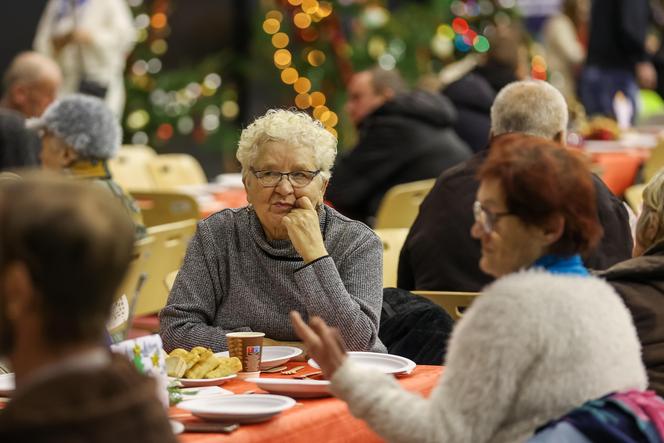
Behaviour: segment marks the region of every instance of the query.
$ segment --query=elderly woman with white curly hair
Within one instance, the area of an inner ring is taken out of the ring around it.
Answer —
[[[237,331],[264,332],[268,338],[277,341],[293,341],[298,339],[288,318],[289,311],[298,310],[308,316],[319,316],[339,328],[346,344],[351,350],[386,352],[377,335],[382,301],[382,245],[376,235],[364,224],[348,219],[322,202],[336,154],[336,138],[305,113],[285,110],[270,110],[242,132],[237,152],[249,205],[239,209],[225,209],[200,222],[170,294],[167,305],[160,313],[161,334],[166,350],[204,345],[220,352],[227,349],[225,333]]]

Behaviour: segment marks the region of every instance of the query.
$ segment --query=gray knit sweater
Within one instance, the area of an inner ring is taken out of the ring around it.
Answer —
[[[382,245],[377,236],[365,225],[347,218],[327,206],[319,210],[320,225],[328,255],[305,266],[289,240],[268,241],[254,211],[250,207],[223,210],[200,222],[192,240],[165,307],[160,314],[161,334],[165,349],[169,351],[177,347],[189,349],[200,344],[219,352],[227,349],[225,334],[232,331],[261,331],[272,339],[283,341],[298,340],[287,316],[291,310],[297,310],[305,316],[319,315],[329,324],[338,328],[349,350],[387,352],[378,337],[378,331],[382,300]]]

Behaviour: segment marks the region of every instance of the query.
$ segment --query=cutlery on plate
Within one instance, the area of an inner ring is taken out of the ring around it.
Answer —
[[[276,367],[261,371],[263,373],[275,373],[280,372],[284,370],[287,370],[287,366],[279,366],[277,367]]]
[[[185,432],[192,432],[215,433],[231,433],[239,428],[239,424],[216,423],[212,422],[184,422]]]
[[[305,374],[299,374],[294,377],[296,379],[304,379],[311,378],[322,375],[322,371],[314,371],[316,372],[312,372]]]
[[[286,375],[293,375],[297,373],[299,371],[305,368],[305,366],[298,366],[289,370],[281,371],[281,374]]]

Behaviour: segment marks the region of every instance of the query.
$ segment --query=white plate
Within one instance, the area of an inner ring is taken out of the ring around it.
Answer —
[[[184,409],[190,411],[193,415],[206,420],[233,423],[253,423],[265,421],[282,412],[293,407],[296,403],[293,399],[285,396],[255,394],[253,395],[238,395],[209,399],[203,399],[186,401],[178,404],[178,408]]]
[[[0,375],[0,396],[4,396],[8,397],[12,395],[15,389],[15,379],[13,373],[4,374]]]
[[[387,374],[409,374],[417,366],[412,360],[396,355],[367,352],[348,352],[348,356],[353,363]],[[319,369],[318,365],[313,359],[309,359],[308,364],[313,367]]]
[[[177,435],[183,433],[185,429],[185,425],[180,422],[175,420],[169,420],[173,434]]]
[[[302,354],[302,350],[296,347],[286,346],[264,346],[262,352],[260,370],[264,370],[285,364],[291,359]],[[225,351],[213,354],[217,357],[228,357],[230,352]]]
[[[250,378],[245,381],[257,384],[259,388],[274,394],[286,395],[295,398],[312,398],[330,396],[331,394],[329,388],[330,382],[326,380],[303,380],[289,379],[267,378]]]
[[[232,379],[236,377],[236,373],[228,376],[218,378],[204,379],[194,379],[180,378],[168,377],[169,382],[175,381],[179,381],[184,387],[194,387],[213,386],[217,386],[223,384]]]

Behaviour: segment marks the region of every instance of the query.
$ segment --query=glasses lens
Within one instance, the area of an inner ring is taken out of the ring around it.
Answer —
[[[307,185],[311,182],[315,175],[315,173],[307,171],[294,171],[289,174],[290,182],[295,186],[302,187]]]
[[[255,174],[259,181],[263,186],[274,186],[280,181],[281,175],[280,173],[273,171],[260,171]]]

